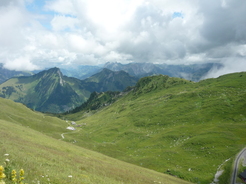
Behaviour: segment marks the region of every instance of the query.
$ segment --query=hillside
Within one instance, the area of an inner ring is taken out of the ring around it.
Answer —
[[[159,75],[155,76],[142,78],[136,85],[135,89],[112,104],[99,111],[91,116],[82,112],[80,113],[81,120],[76,123],[81,124],[86,124],[80,132],[76,134],[68,135],[65,140],[69,142],[74,139],[78,140],[79,145],[134,164],[161,172],[170,174],[195,183],[207,184],[212,182],[215,174],[219,166],[223,164],[222,168],[226,170],[220,178],[220,184],[228,183],[230,175],[231,164],[235,155],[245,146],[246,114],[245,110],[246,100],[246,73],[242,72],[223,76],[215,79],[208,79],[195,83],[182,79]],[[73,115],[79,117],[79,111]],[[229,162],[225,162],[228,158]]]
[[[101,109],[107,106],[109,106],[124,95],[127,93],[123,92],[119,92],[115,91],[116,92],[111,91],[108,91],[104,92],[100,92],[102,93],[95,92],[91,93],[91,94],[88,100],[81,105],[70,111],[66,112],[62,114],[56,114],[56,116],[60,118],[64,116],[67,119],[75,121],[79,120],[82,118],[81,114],[84,116],[90,116],[95,113],[99,111]]]
[[[184,184],[188,183],[177,178],[129,164],[80,147],[73,143],[67,143],[61,140],[61,133],[70,133],[66,128],[68,125],[65,121],[47,116],[41,113],[34,112],[27,108],[23,105],[9,100],[0,98],[0,127],[0,143],[1,147],[0,152],[0,165],[4,165],[5,160],[9,159],[9,166],[17,171],[22,168],[25,172],[25,183],[41,183],[64,184],[68,183],[75,184],[81,183],[90,184],[96,184],[100,183],[105,184],[130,183],[149,184],[153,183],[174,184]],[[7,184],[11,182],[6,182]]]

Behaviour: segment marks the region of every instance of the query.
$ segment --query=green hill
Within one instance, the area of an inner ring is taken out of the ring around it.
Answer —
[[[225,160],[231,159],[222,166],[225,170],[224,174],[220,177],[221,183],[228,183],[228,179],[230,175],[230,167],[234,157],[245,145],[246,139],[245,135],[246,125],[246,87],[245,83],[246,79],[246,72],[224,75],[216,79],[209,79],[195,83],[182,79],[165,76],[157,76],[147,77],[140,79],[135,88],[131,92],[117,100],[116,102],[98,111],[99,112],[90,116],[88,112],[76,112],[73,116],[83,118],[76,123],[85,125],[80,132],[66,136],[66,141],[77,140],[79,145],[134,164],[168,174],[177,176],[183,179],[197,183],[206,184],[211,183],[218,168]],[[68,116],[72,119],[72,115]]]
[[[64,184],[69,183],[78,184],[83,183],[87,184],[100,183],[104,184],[131,183],[147,184],[154,183],[174,184],[189,183],[179,179],[160,173],[123,162],[83,148],[71,143],[67,143],[61,140],[61,133],[69,133],[70,131],[65,128],[69,125],[65,122],[57,118],[46,116],[41,113],[34,112],[27,108],[21,104],[13,102],[10,100],[0,98],[0,127],[0,165],[4,165],[5,160],[9,158],[9,166],[17,171],[22,168],[25,172],[25,183],[41,183]],[[11,183],[6,180],[6,184]]]

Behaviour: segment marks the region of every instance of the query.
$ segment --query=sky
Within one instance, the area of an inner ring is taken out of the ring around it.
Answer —
[[[60,67],[83,65],[97,65],[109,62],[129,63],[134,62],[144,62],[160,64],[187,64],[219,62],[225,65],[220,69],[213,69],[212,73],[218,75],[231,72],[246,71],[246,0],[240,0],[127,0],[6,0],[0,0],[0,61],[5,68],[13,70],[38,70],[55,66]]]

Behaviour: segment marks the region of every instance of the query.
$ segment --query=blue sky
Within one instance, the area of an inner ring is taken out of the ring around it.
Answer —
[[[182,12],[174,12],[173,14],[173,18],[180,17],[182,18],[183,16]]]
[[[45,19],[37,19],[44,27],[50,30],[52,29],[50,22],[52,19],[57,13],[53,11],[47,10],[45,7],[45,6],[48,1],[46,0],[34,0],[31,2],[26,2],[25,5],[26,10],[32,14],[37,15],[42,15],[46,17]]]
[[[46,3],[46,1],[44,0],[33,0],[33,2],[29,2],[25,3],[25,6],[27,10],[33,13],[44,13],[47,11],[44,11],[44,7]]]
[[[127,63],[132,62],[144,62],[174,64],[187,64],[213,62],[218,62],[224,64],[223,70],[217,71],[215,68],[214,73],[225,73],[246,70],[245,60],[246,56],[246,0],[206,0],[191,0],[187,1],[175,0],[106,0],[102,1],[96,0],[1,0],[0,5],[0,61],[6,68],[16,70],[29,70],[49,68],[54,66],[58,67],[72,65],[96,65],[111,62]]]

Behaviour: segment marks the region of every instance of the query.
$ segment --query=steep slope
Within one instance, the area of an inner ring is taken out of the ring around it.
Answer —
[[[246,87],[245,83],[246,79],[246,73],[242,72],[223,76],[216,79],[209,79],[195,83],[183,79],[173,78],[166,76],[153,76],[140,79],[134,90],[111,105],[101,110],[97,113],[91,116],[86,116],[80,115],[83,119],[77,122],[79,124],[86,123],[86,125],[80,133],[67,136],[67,141],[74,139],[79,140],[78,144],[93,150],[98,151],[113,157],[161,172],[165,172],[195,183],[207,184],[212,182],[218,167],[223,163],[224,174],[220,178],[221,184],[228,183],[228,177],[230,177],[230,172],[231,164],[235,155],[245,146],[246,139],[245,135],[246,125]],[[231,161],[225,162],[228,158]]]
[[[90,184],[94,184],[103,183],[101,184],[134,183],[149,184],[157,182],[157,183],[172,184],[188,184],[188,182],[163,174],[122,162],[103,155],[60,140],[58,140],[57,134],[61,134],[61,132],[66,132],[68,133],[66,129],[67,123],[59,119],[46,116],[40,113],[34,112],[27,108],[23,105],[9,100],[0,98],[0,143],[1,147],[0,152],[0,165],[6,166],[4,163],[6,159],[10,160],[8,166],[15,170],[24,169],[25,173],[25,183],[41,183],[64,184],[68,183],[75,184],[81,183]]]
[[[130,76],[129,74],[123,71],[119,71],[115,72],[105,68],[102,71],[84,80],[84,85],[88,86],[87,89],[88,89],[92,92],[94,91],[98,92],[111,91],[121,91],[125,89],[126,87],[135,85],[138,79],[135,77]]]
[[[29,77],[23,77],[13,78],[0,85],[0,96],[6,98],[25,104],[29,107],[37,111],[54,112],[54,113],[66,111],[79,105],[87,99],[90,93],[90,92],[86,90],[81,87],[81,81],[77,79],[73,78],[64,77],[58,68],[53,68]]]

